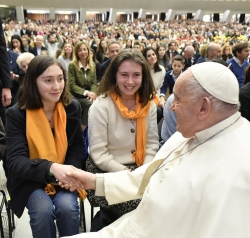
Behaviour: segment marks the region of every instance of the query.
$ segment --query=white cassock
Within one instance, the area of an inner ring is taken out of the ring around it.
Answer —
[[[100,187],[104,188],[107,201],[112,204],[137,198],[142,196],[142,200],[137,209],[123,216],[115,222],[96,233],[85,233],[74,236],[85,238],[154,238],[250,238],[250,123],[237,112],[225,120],[209,128],[199,132],[191,139],[183,138],[181,134],[177,132],[168,140],[157,154],[151,164],[144,165],[133,172],[124,171],[116,173],[109,173],[98,176],[98,188],[97,193],[102,193]],[[157,163],[163,162],[152,176],[150,170],[154,172]],[[104,179],[104,186],[100,185]],[[162,157],[168,159],[163,161]]]

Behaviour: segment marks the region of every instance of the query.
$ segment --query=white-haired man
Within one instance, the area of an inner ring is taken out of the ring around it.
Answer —
[[[28,51],[33,54],[35,56],[40,55],[41,53],[41,51],[46,50],[48,49],[42,45],[43,43],[43,36],[39,35],[37,35],[35,39],[35,46]]]
[[[250,148],[249,144],[250,132],[250,123],[238,113],[239,89],[237,80],[232,72],[226,67],[217,63],[208,62],[201,64],[195,65],[185,71],[176,81],[173,92],[175,97],[170,108],[177,114],[177,132],[164,144],[151,163],[140,167],[132,172],[126,171],[96,175],[77,170],[69,175],[75,177],[77,186],[96,190],[96,196],[105,196],[109,204],[117,203],[143,197],[137,209],[123,216],[115,222],[96,233],[86,233],[73,236],[85,238],[133,238],[137,237],[144,238],[156,237],[161,238],[212,238],[233,237],[248,238],[250,233],[250,221],[249,217],[250,211]],[[71,185],[64,185],[66,189]]]

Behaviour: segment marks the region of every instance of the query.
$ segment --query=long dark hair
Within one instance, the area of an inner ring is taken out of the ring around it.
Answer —
[[[66,106],[71,103],[72,99],[72,97],[68,90],[67,83],[67,79],[66,74],[64,70],[57,60],[49,56],[41,55],[35,57],[31,60],[23,81],[19,89],[17,98],[18,104],[21,109],[31,109],[29,110],[43,108],[43,103],[40,96],[38,89],[37,82],[37,78],[46,70],[51,66],[55,64],[59,66],[63,73],[65,84],[63,91],[60,98],[61,102]]]
[[[20,45],[21,53],[26,52],[23,45],[21,38],[19,35],[14,35],[11,37],[10,46],[11,50],[15,49],[14,48],[12,42],[13,39],[15,39],[19,41],[20,43]]]
[[[168,64],[168,62],[170,59],[166,52],[165,53],[162,59],[163,59],[164,67],[167,68]],[[164,48],[166,51],[166,48],[162,45],[161,45],[157,47],[157,53],[156,51],[158,60],[158,62],[160,58],[159,57],[159,53],[158,53],[160,48]]]
[[[105,53],[101,44],[103,41],[107,41],[103,39],[101,39],[98,45],[96,53],[100,55],[101,59],[102,58],[104,53]],[[107,51],[108,47],[108,45],[106,49]],[[107,42],[106,43],[107,45]]]
[[[154,70],[155,74],[157,72],[163,71],[162,70],[159,65],[158,60],[157,54],[155,50],[151,47],[146,47],[143,51],[143,55],[145,58],[147,62],[147,52],[150,50],[154,51],[155,54],[157,58],[157,61],[154,65]]]
[[[121,95],[119,88],[116,85],[116,75],[119,68],[122,63],[123,62],[127,60],[132,61],[141,65],[142,71],[142,82],[141,86],[138,91],[140,99],[140,103],[144,106],[148,103],[148,101],[152,100],[154,96],[156,93],[150,72],[147,62],[140,52],[138,52],[134,50],[128,48],[121,51],[111,62],[102,79],[98,89],[97,95],[102,95],[107,96],[108,91],[114,92],[119,95]]]

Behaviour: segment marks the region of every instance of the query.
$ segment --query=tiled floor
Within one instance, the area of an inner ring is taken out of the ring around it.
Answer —
[[[29,216],[27,212],[27,210],[25,210],[21,218],[19,220],[16,216],[15,219],[15,223],[16,227],[14,231],[13,232],[13,238],[32,238],[32,235],[29,223]],[[91,211],[89,201],[88,203],[87,198],[84,202],[85,211],[85,215],[87,231],[91,230],[90,229],[90,225]],[[7,190],[5,184],[6,184],[6,180],[3,169],[2,168],[2,162],[0,162],[0,189],[3,189],[7,194]],[[5,235],[4,237],[9,238],[8,231],[7,223],[8,225],[6,213],[5,211],[2,216],[3,224]],[[82,230],[82,228],[79,229]],[[95,212],[97,211],[96,209]]]

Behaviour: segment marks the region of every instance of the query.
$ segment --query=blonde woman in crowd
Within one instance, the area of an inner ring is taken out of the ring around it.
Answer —
[[[92,57],[90,53],[90,49],[87,43],[81,41],[76,44],[74,48],[74,57],[73,61],[69,64],[68,69],[69,89],[72,94],[80,103],[83,111],[82,118],[82,129],[85,129],[88,124],[88,110],[92,103],[96,98],[97,85],[96,76],[96,69],[95,64],[92,59]]]
[[[66,75],[68,75],[68,67],[69,63],[73,60],[73,45],[69,43],[65,43],[63,47],[61,55],[58,57],[58,61],[62,66],[66,72]]]

